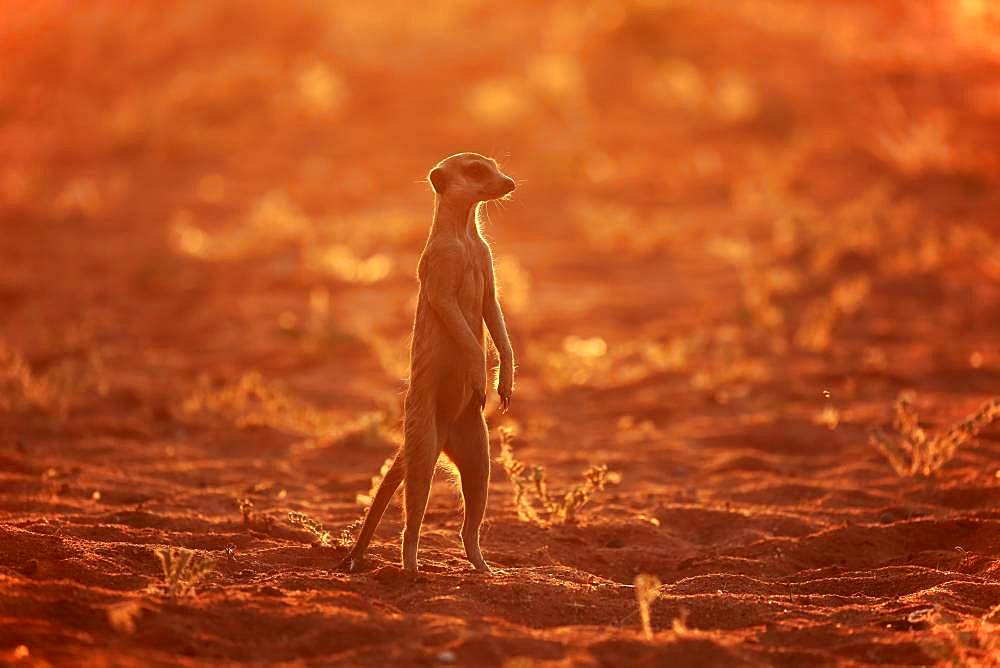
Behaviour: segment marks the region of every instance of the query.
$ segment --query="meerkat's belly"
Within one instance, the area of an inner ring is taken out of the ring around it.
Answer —
[[[410,365],[411,369],[410,378],[411,383],[450,381],[464,378],[468,372],[468,358],[462,352],[459,345],[444,326],[422,294],[418,298],[418,304],[411,344]],[[482,316],[482,303],[485,281],[481,274],[473,276],[468,273],[459,288],[457,298],[459,308],[473,335],[480,344],[484,345],[484,332]]]

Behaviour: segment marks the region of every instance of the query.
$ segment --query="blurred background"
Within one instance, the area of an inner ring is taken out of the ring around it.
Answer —
[[[496,245],[504,294],[527,379],[545,365],[581,366],[566,373],[583,381],[592,360],[637,339],[661,343],[679,332],[736,317],[768,328],[768,350],[793,348],[807,307],[836,327],[857,309],[829,300],[836,283],[862,303],[874,289],[910,275],[920,316],[903,326],[915,337],[941,325],[943,303],[962,311],[954,318],[996,324],[995,285],[1000,275],[995,238],[1000,125],[1000,8],[987,0],[896,2],[663,1],[518,3],[441,2],[421,12],[401,3],[265,2],[250,3],[3,2],[0,18],[4,71],[0,87],[0,201],[3,235],[0,281],[5,345],[35,368],[98,365],[103,387],[121,359],[129,377],[160,365],[231,374],[248,365],[308,374],[276,330],[296,339],[321,330],[327,345],[359,344],[376,363],[358,372],[385,391],[405,375],[405,337],[412,311],[414,265],[432,213],[425,173],[442,156],[467,149],[492,155],[524,185],[486,231]],[[363,403],[368,389],[339,388]]]

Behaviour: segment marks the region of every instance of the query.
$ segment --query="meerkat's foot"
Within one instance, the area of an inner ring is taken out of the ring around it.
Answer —
[[[474,568],[479,573],[488,575],[492,574],[492,570],[482,556],[481,552],[477,549],[473,550],[467,550],[467,557]]]
[[[462,536],[467,558],[478,573],[489,574],[492,572],[483,555],[479,545],[478,530],[474,533],[463,531]]]

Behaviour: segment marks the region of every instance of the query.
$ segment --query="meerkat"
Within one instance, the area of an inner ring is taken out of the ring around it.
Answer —
[[[496,386],[502,412],[509,410],[513,385],[514,356],[497,293],[491,249],[479,230],[484,202],[505,197],[515,189],[515,181],[501,172],[494,160],[475,153],[461,153],[445,158],[432,168],[428,177],[436,198],[431,230],[418,264],[419,291],[411,343],[409,384],[404,403],[404,442],[379,486],[354,547],[338,567],[349,572],[357,571],[388,503],[403,482],[405,526],[402,536],[402,564],[407,571],[416,571],[419,536],[435,468],[442,451],[458,469],[464,505],[464,520],[460,533],[468,559],[478,572],[490,573],[478,542],[486,507],[490,472],[489,439],[483,412],[486,400],[487,376],[483,326],[484,321],[500,358]]]

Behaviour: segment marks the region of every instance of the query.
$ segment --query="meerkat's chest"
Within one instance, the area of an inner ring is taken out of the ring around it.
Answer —
[[[485,286],[485,276],[475,253],[471,252],[465,253],[464,264],[464,269],[462,273],[462,279],[459,289],[458,298],[462,310],[467,313],[481,313]]]

